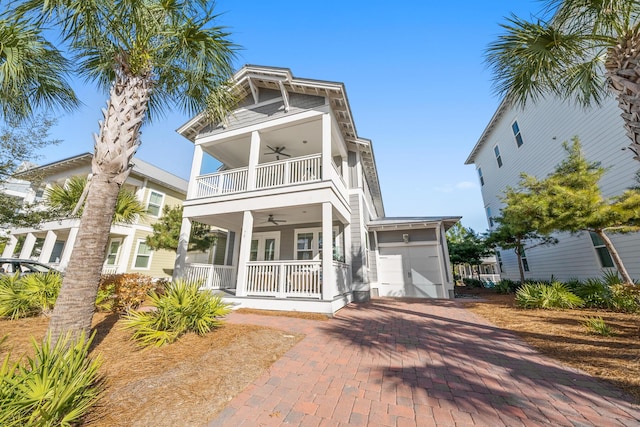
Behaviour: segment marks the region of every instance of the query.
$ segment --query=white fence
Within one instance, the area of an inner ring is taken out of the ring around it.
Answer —
[[[242,192],[247,190],[247,182],[248,168],[240,168],[196,177],[197,187],[196,197],[207,197],[233,193]]]
[[[255,189],[261,189],[314,181],[321,179],[321,155],[311,155],[297,158],[263,164],[256,167],[256,180]]]
[[[268,262],[247,262],[247,276],[246,295],[272,296],[283,298],[291,297],[322,298],[321,269],[321,261],[272,261]]]
[[[182,277],[184,280],[202,283],[201,288],[214,290],[221,289],[231,289],[235,288],[235,267],[231,266],[204,264],[187,264]]]

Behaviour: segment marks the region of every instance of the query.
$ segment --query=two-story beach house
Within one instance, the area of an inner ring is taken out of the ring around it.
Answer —
[[[344,85],[340,83],[294,77],[289,69],[246,65],[234,75],[235,88],[241,95],[239,106],[223,123],[211,123],[204,114],[198,115],[178,129],[179,133],[193,142],[195,148],[187,198],[184,203],[181,243],[176,264],[176,276],[202,280],[207,288],[223,290],[230,301],[246,307],[332,313],[350,301],[367,299],[371,294],[422,297],[447,298],[453,295],[452,275],[449,266],[445,232],[460,217],[385,218],[372,142],[357,135]],[[224,264],[188,263],[185,250],[193,220],[228,230]],[[207,169],[210,164],[222,165],[216,170]]]
[[[505,100],[500,105],[468,157],[465,164],[475,164],[490,228],[495,226],[493,218],[500,215],[502,204],[501,199],[507,186],[517,187],[522,172],[541,178],[546,177],[567,155],[561,144],[576,136],[580,139],[585,156],[588,160],[600,162],[608,170],[599,183],[604,196],[609,197],[620,194],[629,187],[636,185],[635,174],[640,165],[626,147],[630,143],[625,133],[617,104],[614,99],[607,99],[601,106],[585,109],[549,96],[534,103],[530,101],[524,109],[514,107]],[[603,271],[615,268],[610,255],[598,235],[585,232],[578,235],[563,233],[557,234],[559,241],[558,245],[534,247],[525,251],[523,266],[526,278],[568,280],[574,278],[583,279],[602,276]],[[640,240],[637,233],[622,235],[611,234],[612,239],[632,277],[640,280]],[[503,277],[519,281],[517,258],[513,250],[502,250],[496,253]]]
[[[152,233],[151,224],[161,217],[164,206],[180,205],[186,196],[187,181],[139,159],[134,157],[132,171],[124,186],[135,193],[140,201],[147,207],[147,214],[139,219],[133,224],[113,224],[103,270],[105,274],[137,272],[159,278],[171,277],[175,262],[175,252],[166,250],[153,251],[146,243],[146,237]],[[75,218],[47,222],[36,228],[18,228],[8,230],[9,240],[1,256],[35,259],[64,271],[70,259],[73,255],[72,251],[80,220]],[[34,167],[23,171],[15,176],[21,180],[22,198],[31,203],[41,201],[46,187],[54,183],[63,184],[72,176],[87,176],[91,170],[92,154],[86,153],[41,166]]]

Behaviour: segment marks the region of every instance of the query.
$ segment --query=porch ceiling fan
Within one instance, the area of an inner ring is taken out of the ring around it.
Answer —
[[[269,214],[268,217],[267,222],[271,223],[275,225],[279,225],[281,223],[288,222],[285,220],[279,219],[275,219],[273,214]]]
[[[285,146],[277,146],[273,147],[268,145],[265,146],[272,151],[264,153],[266,155],[276,155],[276,160],[279,160],[281,155],[288,157],[292,156],[288,154],[283,152],[286,148]]]

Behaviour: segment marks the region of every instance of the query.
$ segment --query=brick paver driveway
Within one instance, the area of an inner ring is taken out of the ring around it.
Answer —
[[[331,321],[308,321],[290,318],[232,314],[229,322],[262,324],[286,330],[305,333],[306,337],[272,366],[270,370],[229,403],[228,407],[208,426],[266,426],[289,425],[314,426],[568,426],[640,426],[640,411],[622,392],[580,371],[543,357],[513,335],[490,324],[452,301],[437,300],[419,301],[376,299],[370,303],[350,306],[342,310]]]

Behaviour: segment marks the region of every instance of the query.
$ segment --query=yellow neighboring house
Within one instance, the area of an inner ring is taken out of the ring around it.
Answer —
[[[147,208],[147,216],[139,218],[134,224],[112,224],[108,249],[103,269],[103,273],[140,273],[159,278],[172,276],[176,255],[174,251],[163,250],[153,251],[145,244],[146,237],[152,233],[152,224],[159,219],[165,206],[181,205],[185,199],[188,185],[187,181],[139,159],[134,158],[132,171],[124,186],[133,191]],[[52,221],[42,224],[37,228],[16,228],[7,230],[10,239],[1,256],[34,259],[64,271],[73,253],[73,246],[78,230],[79,218]],[[92,154],[86,153],[21,172],[16,178],[35,183],[36,179],[41,184],[31,184],[23,194],[26,202],[42,201],[44,189],[54,183],[64,184],[71,176],[87,176],[91,170]]]

